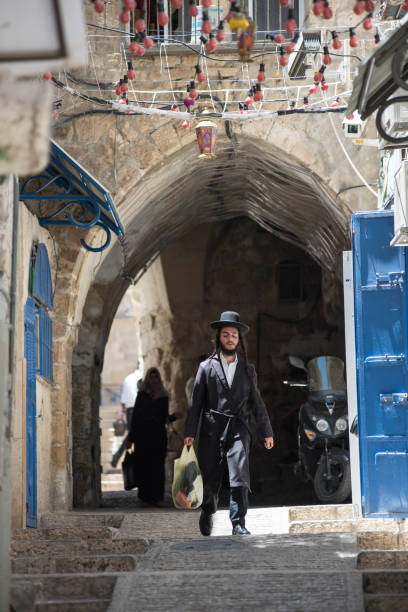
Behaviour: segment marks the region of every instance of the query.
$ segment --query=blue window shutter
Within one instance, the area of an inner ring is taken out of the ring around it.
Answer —
[[[35,298],[50,310],[53,310],[53,297],[52,284],[49,261],[47,249],[44,244],[40,244],[36,255],[34,276],[33,297]]]
[[[37,467],[36,458],[36,365],[35,342],[35,303],[33,299],[29,297],[24,308],[24,353],[26,360],[26,521],[28,527],[37,527]]]
[[[40,326],[40,374],[49,382],[53,382],[53,370],[52,347],[52,321],[44,307],[40,306],[39,308]]]

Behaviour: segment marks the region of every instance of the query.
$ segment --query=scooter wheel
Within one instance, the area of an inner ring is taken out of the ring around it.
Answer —
[[[325,475],[326,466],[325,461],[321,461],[317,468],[314,479],[314,490],[319,500],[326,503],[331,503],[335,504],[344,502],[351,494],[351,477],[350,462],[339,459],[331,462],[332,472],[333,476],[331,480],[328,480]]]

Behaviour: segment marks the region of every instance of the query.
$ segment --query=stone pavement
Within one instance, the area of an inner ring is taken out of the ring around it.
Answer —
[[[176,612],[199,612],[233,610],[237,611],[258,610],[288,612],[313,612],[318,610],[334,612],[360,612],[364,609],[361,574],[355,569],[357,553],[354,534],[322,534],[288,535],[288,508],[253,508],[248,511],[247,524],[253,536],[232,536],[227,510],[217,511],[213,536],[205,538],[200,535],[197,524],[199,512],[179,511],[169,509],[141,510],[126,514],[117,535],[117,539],[146,536],[153,541],[150,548],[140,560],[135,571],[118,576],[108,612],[137,611]]]

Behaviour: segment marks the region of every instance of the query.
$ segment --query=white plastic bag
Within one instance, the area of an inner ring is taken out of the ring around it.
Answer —
[[[181,455],[174,463],[174,474],[172,488],[172,492],[173,502],[176,508],[189,509],[196,509],[201,505],[203,497],[203,482],[196,455],[193,446],[188,447],[184,446]]]

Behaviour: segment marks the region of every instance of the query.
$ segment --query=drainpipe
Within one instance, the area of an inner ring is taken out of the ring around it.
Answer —
[[[15,329],[16,325],[17,297],[18,239],[19,196],[20,194],[18,176],[13,176],[13,209],[12,242],[11,276],[10,299],[10,326],[9,359],[10,386],[9,397],[9,410],[8,417],[11,429],[12,408],[13,404],[15,376],[14,378],[15,366]]]
[[[0,543],[0,610],[8,610],[10,597],[10,558],[9,553],[11,525],[11,494],[10,461],[11,419],[13,396],[14,340],[14,332],[16,309],[16,290],[17,268],[16,264],[17,248],[17,225],[19,192],[16,177],[14,181],[13,206],[12,219],[8,216],[9,204],[12,181],[11,177],[0,177],[0,222],[3,226],[3,232],[2,249],[0,249],[0,257],[3,267],[0,271],[0,345],[2,349],[0,353],[0,512],[2,527],[2,535]],[[11,262],[7,253],[11,251]]]

